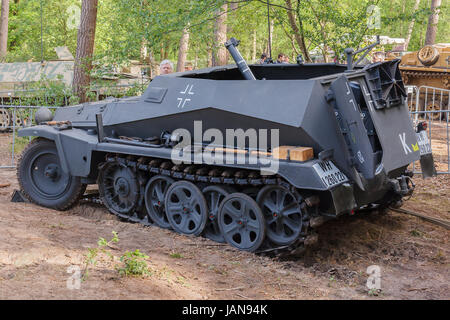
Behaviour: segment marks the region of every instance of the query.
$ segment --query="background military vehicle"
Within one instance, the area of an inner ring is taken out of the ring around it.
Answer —
[[[21,90],[27,90],[31,88],[33,84],[43,79],[54,81],[65,84],[67,87],[71,87],[73,79],[74,63],[74,58],[67,47],[56,47],[55,50],[59,59],[51,61],[33,62],[0,63],[0,97],[5,99],[22,97],[20,96]],[[98,88],[100,94],[104,93],[108,86],[125,86],[149,81],[145,71],[149,66],[140,64],[139,61],[131,60],[128,66],[118,66],[114,68],[105,68],[101,63],[94,63],[93,77],[94,87],[98,86],[94,82],[99,81]]]
[[[420,91],[418,110],[423,111],[423,110],[430,111],[447,110],[449,101],[450,77],[450,44],[437,44],[435,45],[428,45],[415,52],[408,53],[402,56],[401,61],[400,68],[402,75],[405,84],[418,87],[425,86],[442,89],[437,93],[438,97],[433,100],[431,97],[425,98],[425,90]],[[437,112],[429,115],[433,119],[437,120],[445,116]],[[415,109],[415,100],[412,107]]]
[[[295,252],[316,239],[312,229],[324,220],[374,207],[400,206],[403,198],[411,195],[414,189],[408,165],[420,159],[425,172],[433,173],[434,167],[426,139],[414,131],[405,103],[405,92],[398,67],[399,60],[368,65],[363,68],[333,64],[269,64],[248,66],[237,49],[238,40],[232,39],[225,44],[237,64],[155,77],[142,96],[113,101],[106,101],[58,109],[54,117],[50,113],[38,112],[37,126],[20,130],[18,135],[36,137],[22,153],[17,172],[22,193],[33,202],[43,206],[63,210],[70,208],[82,197],[88,184],[97,184],[101,201],[112,213],[128,220],[172,229],[184,235],[203,235],[218,242],[226,242],[241,250],[254,251],[286,250]],[[218,139],[228,134],[232,137],[225,141]],[[275,142],[268,145],[263,140]]]
[[[0,97],[2,105],[19,104],[24,100],[33,101],[29,104],[34,105],[40,95],[36,92],[37,90],[34,85],[40,81],[47,80],[65,85],[70,90],[72,85],[75,59],[67,47],[57,47],[54,49],[59,59],[54,61],[32,62],[0,63]],[[133,85],[145,83],[149,82],[150,80],[145,71],[149,66],[141,64],[137,61],[130,61],[129,66],[123,66],[115,68],[106,68],[98,64],[94,65],[94,71],[92,75],[92,87],[91,92],[95,93],[100,99],[109,95],[124,93]],[[8,130],[13,124],[13,115],[11,109],[0,107],[0,132]],[[29,117],[25,114],[26,110],[21,110],[16,112],[16,126],[20,127],[27,123]],[[66,100],[64,104],[69,103]]]
[[[428,45],[415,52],[408,53],[402,56],[400,67],[405,85],[424,86],[428,86],[445,89],[450,89],[450,44],[437,44],[435,45]]]

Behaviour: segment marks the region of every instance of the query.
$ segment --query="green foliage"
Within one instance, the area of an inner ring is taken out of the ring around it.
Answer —
[[[13,150],[15,154],[21,154],[22,152],[29,143],[30,142],[29,137],[18,137],[16,136],[14,144],[14,150]],[[12,141],[10,144],[12,150]]]
[[[412,230],[410,233],[412,236],[417,237],[423,237],[423,232],[416,230]]]
[[[10,1],[9,36],[8,34],[9,49],[9,53],[7,57],[8,61],[27,61],[31,59],[34,61],[41,61],[41,55],[40,0],[27,0],[23,1]],[[70,29],[68,22],[71,14],[67,9],[72,5],[80,5],[79,0],[46,0],[42,1],[43,7],[43,31],[44,59],[49,60],[57,58],[54,48],[58,46],[68,46],[71,52],[75,53],[76,49],[77,35],[77,29]]]
[[[220,45],[214,42],[214,23],[220,7],[226,0],[132,0],[101,0],[99,4],[95,48],[95,60],[101,64],[103,72],[108,72],[112,67],[130,60],[140,60],[142,46],[147,47],[155,63],[167,58],[177,60],[179,40],[183,29],[189,24],[190,40],[188,60],[194,62],[195,67],[207,67],[210,51]],[[405,38],[411,19],[416,19],[409,50],[417,50],[423,45],[430,11],[430,1],[422,0],[418,11],[413,13],[414,1],[408,0],[291,0],[296,20],[297,27],[302,27],[307,48],[313,55],[320,56],[327,52],[339,56],[346,47],[362,48],[367,42],[365,36],[377,34]],[[40,0],[11,1],[8,61],[41,61],[40,32]],[[240,49],[246,59],[251,60],[259,58],[260,54],[267,51],[267,42],[268,34],[266,1],[260,0],[239,1],[239,7],[236,11],[228,12],[228,37],[235,37],[242,40]],[[73,5],[80,6],[80,0],[47,0],[43,2],[43,30],[44,60],[56,59],[54,47],[66,45],[75,56],[77,37],[77,29],[70,26],[71,11],[67,9]],[[273,21],[273,56],[281,52],[290,56],[292,61],[300,51],[287,15],[286,0],[271,0],[272,5],[270,11]],[[436,42],[450,42],[449,2],[442,1]],[[372,5],[378,5],[381,13],[381,30],[371,30],[367,29],[368,9]],[[388,45],[379,49],[391,50],[393,45]],[[77,102],[73,96],[69,94],[68,99]],[[52,87],[51,90],[60,90]]]
[[[20,100],[15,101],[21,105],[40,106],[68,106],[72,100],[72,103],[77,97],[73,95],[72,88],[66,85],[62,80],[62,75],[58,75],[56,80],[52,80],[42,76],[40,80],[29,85],[26,91],[19,93]]]
[[[121,256],[120,260],[125,266],[118,269],[119,274],[127,276],[146,276],[151,274],[148,265],[146,261],[149,257],[145,254],[141,253],[139,249],[132,252],[127,251],[124,255]]]
[[[415,18],[415,22],[411,40],[408,50],[411,51],[419,50],[424,45],[429,16],[431,12],[430,7],[431,0],[422,0],[417,12],[413,11],[415,1],[393,0],[380,0],[378,5],[382,8],[382,34],[392,37],[405,37],[412,18]],[[449,16],[450,10],[449,2],[442,1],[439,17],[438,30],[436,41],[438,43],[450,43],[450,21]],[[388,50],[393,46],[387,46]]]
[[[119,242],[118,233],[114,231],[112,231],[113,237],[109,242],[105,239],[100,237],[98,241],[98,246],[101,247],[105,247],[110,245],[110,244]]]
[[[138,249],[132,252],[126,251],[119,259],[109,249],[118,249],[113,247],[113,243],[118,243],[120,239],[117,232],[112,231],[113,237],[108,241],[107,239],[100,237],[95,248],[88,248],[88,252],[86,253],[84,262],[85,266],[82,278],[83,281],[87,280],[89,273],[89,268],[97,265],[101,255],[104,255],[108,257],[120,275],[129,276],[146,276],[151,275],[146,259],[150,258]],[[114,262],[118,259],[122,265],[120,265]]]
[[[85,256],[85,262],[84,260],[85,267],[83,273],[82,280],[84,281],[88,279],[89,273],[89,267],[96,266],[99,253],[102,253],[106,255],[113,261],[114,257],[110,251],[105,248],[110,247],[114,243],[119,242],[118,233],[114,231],[112,231],[113,236],[110,241],[100,237],[97,243],[98,246],[95,248],[88,248],[88,252]]]
[[[170,253],[169,256],[172,258],[177,259],[181,259],[185,257],[181,254],[176,252],[172,252],[174,253]]]
[[[381,294],[381,290],[375,289],[372,289],[368,290],[368,295],[371,296],[379,296]]]

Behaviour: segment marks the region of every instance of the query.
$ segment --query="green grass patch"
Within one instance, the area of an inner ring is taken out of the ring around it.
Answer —
[[[168,255],[171,256],[169,257],[176,259],[181,259],[185,257],[181,254],[179,253],[172,253]]]
[[[25,148],[29,143],[30,142],[30,138],[28,137],[18,137],[16,132],[14,147],[14,154],[17,155],[21,154]],[[9,150],[12,150],[13,146],[13,142],[10,142],[10,145]]]

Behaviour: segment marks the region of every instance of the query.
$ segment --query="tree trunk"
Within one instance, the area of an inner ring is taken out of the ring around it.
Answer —
[[[272,19],[270,20],[269,37],[266,51],[269,55],[273,55],[274,47],[273,49],[274,37],[274,20]],[[272,56],[269,58],[273,58]]]
[[[237,2],[232,2],[234,3],[229,3],[228,8],[228,12],[229,10],[231,14],[234,14],[239,7],[239,3]],[[231,24],[227,24],[227,38],[233,36],[233,27]],[[228,50],[226,52],[227,56],[226,61],[228,61],[230,57]],[[234,20],[235,15],[233,15],[232,20]],[[227,41],[228,39],[224,40]]]
[[[149,58],[150,68],[148,76],[151,79],[153,79],[154,75],[158,74],[159,69],[159,65],[158,64],[155,60],[155,57],[152,50],[150,48],[149,51]]]
[[[149,62],[149,55],[148,51],[147,42],[144,38],[141,42],[140,57],[140,63],[143,64],[148,64]]]
[[[83,0],[82,5],[80,26],[78,31],[77,44],[76,57],[74,70],[73,89],[74,93],[80,98],[80,102],[86,102],[86,93],[87,89],[90,84],[90,72],[92,68],[92,62],[95,40],[96,22],[97,14],[98,0]]]
[[[161,44],[160,51],[160,61],[164,60],[164,48],[163,44]]]
[[[169,40],[167,40],[164,45],[164,55],[163,59],[165,60],[168,59],[169,55],[170,48],[170,44]]]
[[[422,0],[416,0],[415,3],[413,10],[413,18],[412,18],[408,28],[407,34],[404,47],[404,51],[407,51],[408,49],[409,43],[411,39],[411,37],[415,22],[415,18],[414,16],[418,9],[419,9],[420,1]]]
[[[189,40],[189,32],[187,26],[183,31],[183,33],[181,37],[180,42],[179,50],[177,67],[176,71],[179,72],[183,72],[185,71],[185,67],[188,50]]]
[[[432,12],[429,18],[428,25],[426,33],[425,45],[431,45],[435,43],[437,31],[437,27],[439,18],[439,14],[440,10],[439,8],[441,4],[441,0],[431,0],[431,12]]]
[[[1,5],[0,29],[0,60],[4,60],[5,57],[7,52],[8,38],[8,32],[9,10],[9,0],[2,0]]]
[[[228,5],[228,10],[229,10],[231,14],[235,13],[239,7],[239,3],[237,2],[233,2]],[[233,28],[231,24],[228,24],[227,27],[227,33],[230,34],[233,32]]]
[[[253,35],[253,43],[252,58],[252,62],[255,63],[257,59],[257,33],[255,28]]]
[[[207,53],[207,67],[209,68],[213,66],[213,62],[214,58],[213,59],[214,53],[213,55],[213,50],[210,46],[210,48],[208,48]]]
[[[227,40],[227,27],[226,23],[227,17],[228,4],[224,4],[218,12],[218,17],[216,18],[215,29],[215,47],[213,51],[213,66],[221,66],[227,64],[227,51],[224,45]]]
[[[286,4],[286,7],[290,10],[287,10],[287,12],[290,24],[295,36],[295,38],[303,54],[304,58],[306,62],[311,62],[311,59],[308,51],[306,45],[303,33],[301,29],[302,29],[302,23],[303,22],[299,21],[300,25],[300,29],[297,25],[295,17],[293,12],[291,0],[285,0]]]
[[[154,74],[156,74],[156,70],[158,69],[158,66],[155,61],[154,55],[152,49],[148,47],[148,43],[144,38],[141,43],[140,63],[149,66],[147,76],[151,79],[152,79]]]
[[[198,64],[199,58],[197,48],[195,51],[194,64],[193,69],[197,69],[198,68]]]

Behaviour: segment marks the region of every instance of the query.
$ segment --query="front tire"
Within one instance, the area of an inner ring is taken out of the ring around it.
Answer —
[[[37,138],[28,145],[23,152],[18,162],[17,175],[21,190],[25,197],[35,204],[53,209],[64,211],[74,206],[85,191],[86,185],[81,183],[80,177],[74,177],[63,171],[59,159],[58,151],[54,142],[43,138]]]

